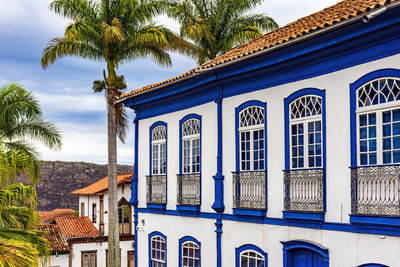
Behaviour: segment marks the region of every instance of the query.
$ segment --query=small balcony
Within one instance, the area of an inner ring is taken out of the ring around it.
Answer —
[[[167,201],[167,176],[165,175],[155,175],[151,176],[147,176],[146,179],[146,185],[147,189],[146,198],[147,205],[150,207],[157,207],[157,205],[162,205],[158,207],[164,207],[165,209],[165,205]]]
[[[400,216],[400,200],[399,196],[400,188],[400,166],[396,165],[380,166],[352,168],[351,171],[351,207],[352,215],[393,216]]]
[[[298,213],[298,214],[302,213],[309,214],[309,216],[304,216],[298,215],[298,219],[307,219],[304,217],[309,217],[309,219],[322,220],[324,219],[320,216],[313,216],[312,213],[324,213],[324,169],[321,168],[317,169],[293,170],[284,171],[284,210],[286,213],[283,217],[290,218],[286,215]]]
[[[201,200],[201,173],[194,173],[192,174],[185,174],[177,175],[177,202],[179,206],[196,206],[200,206]],[[187,210],[199,211],[197,207],[193,209],[189,208]],[[185,208],[180,207],[180,210],[183,210]]]
[[[266,196],[267,188],[267,176],[265,171],[251,171],[247,172],[233,172],[233,202],[234,214],[237,215],[265,216],[267,207],[267,200]]]

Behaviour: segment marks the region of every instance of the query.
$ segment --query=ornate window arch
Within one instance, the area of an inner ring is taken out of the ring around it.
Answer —
[[[179,240],[179,267],[201,267],[201,244],[198,240],[194,238],[189,236],[185,236]]]
[[[352,167],[396,164],[400,163],[400,71],[393,69],[384,69],[372,72],[362,77],[350,86],[351,96],[351,126],[352,138],[351,142],[352,152]]]
[[[167,265],[167,240],[166,236],[159,232],[152,232],[149,236],[149,267],[166,267]]]
[[[201,172],[201,116],[194,114],[189,114],[180,120],[180,151],[181,155],[180,160],[180,170],[182,174],[199,173]]]
[[[167,124],[164,122],[155,122],[150,128],[150,175],[166,175],[167,169]]]
[[[249,101],[242,104],[236,108],[236,159],[236,167],[237,171],[259,171],[266,170],[266,103],[253,100],[254,101]]]
[[[235,249],[236,259],[236,267],[248,267],[252,266],[263,267],[267,267],[268,265],[268,255],[263,250],[258,247],[254,245],[248,244],[244,245],[240,247]]]

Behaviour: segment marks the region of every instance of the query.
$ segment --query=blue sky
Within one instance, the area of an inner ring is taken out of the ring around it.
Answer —
[[[106,109],[103,95],[92,93],[91,87],[93,80],[101,79],[104,64],[72,58],[64,58],[45,70],[41,69],[40,61],[42,50],[51,38],[62,36],[65,27],[68,21],[52,13],[47,7],[52,0],[0,0],[1,5],[0,12],[0,73],[0,85],[10,81],[18,81],[27,89],[31,91],[39,98],[46,118],[55,123],[63,131],[63,149],[58,152],[51,151],[42,146],[38,145],[43,160],[84,161],[99,163],[107,163]],[[172,54],[173,66],[170,68],[162,68],[156,65],[147,57],[119,67],[119,73],[125,76],[130,90],[175,76],[195,66],[195,62],[181,55]],[[266,13],[275,19],[281,26],[291,22],[336,3],[337,0],[268,0],[254,10],[259,13]],[[131,126],[126,143],[118,145],[118,161],[122,164],[133,164],[133,131]],[[160,17],[156,20],[161,24],[167,25],[177,32],[178,24],[164,17]],[[129,110],[131,122],[133,117]]]

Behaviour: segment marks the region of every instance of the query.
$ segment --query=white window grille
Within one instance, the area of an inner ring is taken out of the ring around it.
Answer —
[[[152,175],[165,175],[166,173],[166,166],[167,162],[166,155],[166,127],[161,125],[156,127],[152,130]]]
[[[264,124],[265,120],[264,115],[264,108],[257,106],[252,106],[242,110],[239,114],[239,125],[240,157],[240,171],[249,171],[264,170],[265,166],[265,157],[264,153],[265,141]]]
[[[388,77],[373,80],[359,87],[356,94],[357,96],[357,146],[358,164],[362,166],[400,163],[400,103],[397,101],[400,100],[400,79],[396,78]]]
[[[264,256],[257,252],[253,250],[247,250],[240,253],[240,267],[265,267],[265,260]]]
[[[305,95],[294,100],[290,105],[290,149],[291,169],[314,168],[322,167],[322,149],[323,145],[322,140],[322,97],[310,95]]]
[[[165,267],[166,265],[166,256],[165,239],[160,236],[155,236],[151,238],[151,266],[154,267]]]
[[[200,123],[200,119],[188,119],[182,126],[182,146],[183,152],[182,150],[183,172],[184,174],[191,173],[199,173],[200,171]]]
[[[200,248],[196,243],[189,241],[182,243],[182,267],[200,267]]]

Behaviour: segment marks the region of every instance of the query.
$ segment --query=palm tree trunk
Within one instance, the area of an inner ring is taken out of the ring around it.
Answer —
[[[108,266],[113,267],[121,267],[121,260],[119,242],[118,208],[117,189],[117,148],[116,131],[115,108],[113,104],[113,99],[107,99],[108,111]],[[113,98],[113,94],[108,92],[108,98]]]

